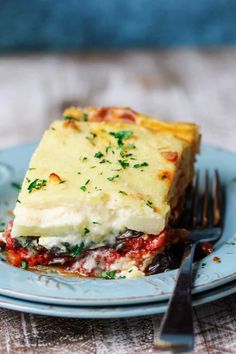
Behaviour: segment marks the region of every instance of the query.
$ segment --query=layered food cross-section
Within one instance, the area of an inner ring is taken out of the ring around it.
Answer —
[[[48,269],[85,276],[112,278],[126,278],[143,276],[147,274],[154,258],[185,239],[186,233],[174,229],[174,225],[181,212],[187,188],[193,179],[195,156],[199,149],[199,133],[197,125],[184,123],[165,123],[135,112],[128,108],[112,108],[70,108],[65,111],[62,120],[53,122],[44,135],[32,158],[23,183],[14,212],[14,220],[10,222],[1,239],[5,244],[6,260],[16,266],[33,269]]]

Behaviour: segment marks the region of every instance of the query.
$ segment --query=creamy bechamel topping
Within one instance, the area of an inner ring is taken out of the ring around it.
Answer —
[[[117,235],[127,228],[149,234],[158,234],[165,228],[170,211],[170,197],[175,189],[177,181],[175,177],[180,175],[179,168],[184,155],[187,163],[192,163],[190,153],[186,153],[189,149],[189,144],[170,131],[161,131],[128,122],[106,121],[101,122],[77,121],[68,118],[64,121],[55,121],[45,134],[30,163],[14,212],[15,216],[12,232],[12,237],[31,236],[40,236],[39,243],[48,248],[59,244],[64,241],[76,244],[83,241],[87,245],[112,243]],[[191,170],[184,184],[188,184],[192,176]]]

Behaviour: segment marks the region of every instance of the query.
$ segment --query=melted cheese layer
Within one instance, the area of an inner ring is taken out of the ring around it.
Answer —
[[[14,211],[15,216],[12,232],[13,237],[28,236],[41,236],[47,244],[48,237],[64,238],[71,234],[77,241],[87,240],[88,244],[95,243],[113,242],[115,236],[127,228],[150,234],[159,234],[167,224],[171,206],[170,199],[176,185],[176,179],[183,164],[188,169],[184,183],[187,186],[191,179],[194,153],[191,149],[191,143],[178,136],[178,132],[172,129],[158,130],[148,126],[120,121],[79,122],[74,121],[55,121],[45,134],[39,146],[33,156],[24,180],[17,205]],[[165,156],[172,152],[172,160]],[[178,157],[173,160],[173,153]]]

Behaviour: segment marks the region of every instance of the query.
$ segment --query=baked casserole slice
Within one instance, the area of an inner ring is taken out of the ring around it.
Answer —
[[[197,125],[186,123],[167,123],[151,118],[127,108],[118,108],[114,107],[96,108],[91,107],[83,109],[73,107],[65,110],[63,120],[53,122],[44,135],[32,158],[23,183],[14,212],[14,220],[10,222],[2,238],[6,244],[5,250],[7,261],[15,266],[32,269],[49,269],[66,274],[71,273],[82,276],[110,278],[127,278],[145,276],[154,258],[185,238],[185,233],[174,229],[174,225],[181,213],[186,191],[193,178],[195,157],[199,150],[200,135]]]

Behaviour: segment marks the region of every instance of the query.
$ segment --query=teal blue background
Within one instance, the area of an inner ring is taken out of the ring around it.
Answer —
[[[236,0],[231,0],[0,0],[0,51],[33,50],[74,50],[83,48],[115,48],[150,47],[183,46],[203,46],[234,45],[236,41]]]

